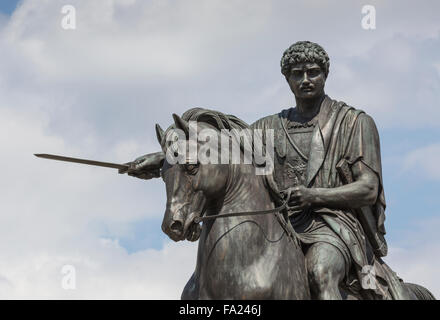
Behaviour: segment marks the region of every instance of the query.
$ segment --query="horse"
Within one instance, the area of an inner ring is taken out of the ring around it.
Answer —
[[[173,164],[164,159],[160,173],[166,186],[167,203],[161,229],[174,241],[199,241],[196,266],[195,270],[185,286],[181,296],[183,300],[216,299],[262,300],[269,299],[307,300],[311,298],[305,263],[305,257],[295,233],[286,216],[280,213],[271,193],[270,179],[266,175],[256,174],[256,163],[205,164],[186,158],[178,163]],[[219,136],[222,129],[249,129],[248,125],[236,117],[207,109],[193,108],[184,113],[181,117],[173,113],[174,123],[165,132],[156,124],[157,138],[165,155],[172,149],[172,139],[168,139],[170,133],[180,129],[186,141],[190,140],[189,121],[197,121],[197,133],[205,129],[214,130]],[[411,298],[421,300],[434,300],[434,296],[425,288],[415,284],[405,283]],[[348,294],[341,288],[341,295],[346,299],[362,299],[362,295]],[[197,148],[200,149],[206,142],[197,141]],[[222,151],[217,143],[218,155]],[[201,228],[198,222],[204,220]]]
[[[162,169],[162,177],[166,185],[167,202],[162,229],[169,237],[175,241],[199,239],[196,269],[181,294],[182,299],[310,299],[304,256],[302,250],[279,221],[276,214],[269,214],[237,216],[207,220],[199,230],[199,224],[193,222],[200,217],[219,216],[233,212],[257,212],[261,210],[272,210],[276,207],[265,184],[264,177],[256,174],[254,164],[205,164],[183,163],[171,164],[165,159]],[[222,129],[214,115],[192,109],[205,117],[198,117],[198,132],[206,128],[218,131]],[[188,122],[174,114],[174,128],[182,130],[188,136]],[[166,153],[165,140],[166,134],[157,124],[156,129],[159,142]],[[246,124],[238,122],[238,127],[246,128]]]

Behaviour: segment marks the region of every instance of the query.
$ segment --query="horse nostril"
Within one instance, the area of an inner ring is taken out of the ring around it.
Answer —
[[[179,221],[175,221],[171,224],[170,229],[171,231],[175,233],[180,234],[183,232],[183,224]]]

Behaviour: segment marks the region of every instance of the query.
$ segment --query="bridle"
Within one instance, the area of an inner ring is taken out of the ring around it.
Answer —
[[[286,198],[281,205],[275,208],[271,209],[255,211],[231,212],[233,213],[220,214],[206,216],[202,216],[196,217],[193,222],[198,224],[198,223],[214,219],[221,218],[225,218],[239,216],[243,216],[260,215],[274,213],[279,212],[285,209],[289,209],[288,202],[290,198],[291,190],[288,190],[288,192],[286,196]]]
[[[289,209],[288,202],[290,198],[291,191],[289,190],[286,198],[281,205],[275,208],[266,210],[254,211],[234,212],[230,213],[213,215],[196,217],[193,222],[197,224],[201,222],[207,221],[220,218],[224,218],[240,216],[248,216],[268,214],[275,213],[275,214],[285,209]],[[293,227],[289,222],[282,218],[280,214],[277,215],[278,220],[285,231],[291,238],[294,242],[297,247],[299,247],[299,242],[297,234]]]
[[[193,223],[198,224],[201,222],[212,220],[219,218],[225,218],[241,216],[251,216],[269,214],[274,213],[278,213],[285,209],[289,209],[288,203],[291,194],[291,190],[289,189],[285,199],[281,205],[276,207],[272,209],[261,210],[257,211],[249,211],[235,212],[205,216],[199,216],[193,219]],[[296,243],[297,241],[296,233],[291,224],[286,221],[281,221],[281,219],[278,219],[282,225],[284,229],[288,232],[295,241]],[[162,176],[162,169],[161,174]]]

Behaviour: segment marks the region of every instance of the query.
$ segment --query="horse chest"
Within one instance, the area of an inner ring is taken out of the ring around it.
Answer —
[[[217,298],[231,297],[239,299],[260,296],[265,296],[269,294],[279,270],[278,260],[282,258],[282,253],[278,244],[274,245],[266,239],[266,235],[262,235],[264,230],[254,221],[244,218],[236,219],[236,221],[224,221],[218,224],[214,223],[209,231],[204,234],[204,248],[198,248],[202,251],[199,266],[203,266],[199,271],[202,292],[211,297],[215,294]]]

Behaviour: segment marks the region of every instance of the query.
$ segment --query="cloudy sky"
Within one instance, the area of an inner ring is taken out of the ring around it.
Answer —
[[[184,285],[194,270],[197,243],[174,243],[161,232],[160,225],[165,206],[165,189],[161,180],[144,181],[117,174],[114,170],[36,159],[32,153],[53,153],[114,162],[127,162],[140,155],[158,150],[154,129],[156,121],[164,127],[171,123],[171,113],[182,113],[190,107],[201,106],[232,113],[250,123],[294,104],[293,96],[280,72],[279,61],[283,51],[296,40],[309,40],[320,43],[329,53],[331,61],[327,92],[330,96],[364,110],[375,118],[381,138],[385,192],[388,206],[386,224],[390,253],[386,260],[405,281],[423,284],[440,297],[440,281],[437,275],[440,265],[440,186],[440,119],[440,26],[438,1],[325,1],[159,0],[25,0],[0,2],[0,139],[2,172],[0,182],[0,298],[107,298],[170,299],[179,298]],[[376,7],[376,30],[362,29],[362,7],[367,4]],[[76,30],[62,29],[62,6],[72,4],[76,10]],[[67,264],[76,269],[76,290],[64,290],[62,269]]]

